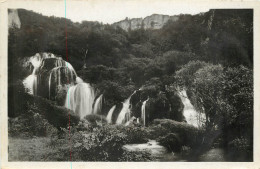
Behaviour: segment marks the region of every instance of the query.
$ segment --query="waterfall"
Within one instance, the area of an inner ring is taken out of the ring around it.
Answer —
[[[116,107],[116,105],[114,105],[109,111],[106,118],[108,123],[112,123],[112,116],[114,111]]]
[[[65,107],[70,109],[74,111],[81,119],[87,115],[92,114],[93,110],[92,106],[94,102],[95,97],[93,88],[88,83],[84,83],[82,79],[78,77],[72,65],[64,60],[60,57],[56,57],[54,54],[48,53],[38,53],[33,56],[24,59],[23,66],[26,67],[34,67],[31,75],[24,79],[23,83],[29,94],[37,95],[51,99],[55,98],[56,95],[60,88],[63,89],[67,88],[67,84],[70,86],[68,90],[66,98]],[[102,101],[102,94],[97,100],[94,109],[97,113],[101,111]]]
[[[130,95],[130,97],[126,99],[123,103],[123,105],[122,109],[119,114],[117,119],[116,124],[122,124],[126,117],[127,114],[127,120],[131,119],[130,118],[130,112],[131,114],[130,107],[130,100],[132,96],[137,92],[135,90],[134,93]]]
[[[65,107],[72,110],[82,119],[87,115],[93,114],[92,113],[92,107],[94,100],[95,96],[94,95],[94,91],[90,84],[86,83],[78,83],[78,84],[69,88],[66,98]]]
[[[34,84],[37,84],[37,77],[34,73],[28,76],[28,77],[23,80],[23,84],[26,89],[27,89],[29,94],[34,94],[35,92],[36,90],[37,92],[37,85]]]
[[[76,77],[76,83],[83,83],[84,82],[80,77]]]
[[[144,127],[146,124],[146,113],[145,108],[146,104],[149,99],[149,98],[142,103],[141,112],[141,116],[143,123]]]
[[[55,55],[54,55],[50,53],[44,53],[40,54],[38,53],[33,56],[29,57],[29,59],[23,64],[26,66],[28,66],[30,63],[33,67],[33,69],[32,74],[27,77],[23,80],[24,87],[27,89],[29,94],[37,95],[37,81],[38,83],[37,75],[38,69],[41,67],[43,59],[50,58],[55,58]]]
[[[93,113],[96,114],[101,113],[102,109],[102,102],[103,94],[101,94],[96,100],[94,106]]]
[[[196,111],[194,107],[191,103],[187,96],[186,90],[182,90],[184,91],[179,92],[179,95],[183,104],[184,104],[183,116],[184,116],[188,124],[190,124],[196,127],[200,127],[201,125],[201,121],[203,117],[200,117],[200,113]]]
[[[54,88],[54,91],[58,85],[58,87],[60,87],[64,84],[73,84],[74,82],[74,76],[76,76],[74,69],[72,69],[68,68],[70,67],[60,66],[52,69],[49,74],[48,88],[49,90],[49,99],[51,99],[51,94],[54,93],[55,95],[55,92],[52,92],[51,89]]]
[[[38,53],[31,57],[30,57],[25,61],[24,66],[33,66],[33,69],[32,74],[23,80],[24,87],[29,91],[27,92],[34,95],[38,95],[39,84],[40,82],[42,86],[44,82],[48,82],[49,83],[45,85],[48,86],[48,92],[49,100],[51,97],[51,89],[53,85],[54,87],[74,82],[73,76],[78,76],[77,75],[74,69],[71,64],[65,61],[60,57],[56,57],[54,54],[50,53],[42,53],[40,54]],[[66,79],[66,80],[62,82],[62,78]],[[42,78],[42,73],[44,74],[43,79]],[[48,80],[47,81],[44,79],[48,78]]]

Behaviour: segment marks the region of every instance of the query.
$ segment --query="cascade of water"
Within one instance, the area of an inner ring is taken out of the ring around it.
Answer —
[[[94,91],[90,84],[86,83],[78,83],[78,84],[69,88],[66,98],[65,107],[72,110],[82,119],[87,115],[92,114],[92,107],[94,100],[95,96],[94,95]]]
[[[181,90],[183,91],[179,92],[179,95],[181,99],[184,106],[183,115],[185,118],[188,124],[190,124],[196,127],[200,127],[201,126],[201,122],[204,117],[200,117],[199,115],[200,113],[196,111],[194,107],[191,103],[187,96],[186,90]]]
[[[30,94],[37,95],[38,87],[46,87],[48,92],[47,97],[52,98],[52,95],[56,95],[55,94],[57,87],[61,87],[69,83],[74,85],[76,76],[76,85],[70,87],[67,93],[66,99],[65,106],[66,107],[74,111],[82,120],[86,115],[91,114],[93,110],[92,106],[94,101],[95,96],[94,95],[94,91],[90,85],[90,84],[84,82],[81,78],[77,77],[77,75],[74,69],[71,64],[65,61],[61,57],[57,57],[50,53],[42,53],[40,54],[38,53],[33,56],[25,60],[24,65],[26,67],[33,67],[32,74],[25,78],[23,82],[25,87],[28,89]],[[97,101],[95,108],[95,112],[101,111],[102,95]]]
[[[116,107],[116,105],[114,105],[109,111],[106,118],[108,123],[112,123],[112,116],[114,111]]]
[[[48,84],[49,92],[49,99],[51,99],[51,90],[52,88],[56,88],[56,86],[61,86],[63,84],[69,84],[67,83],[73,84],[74,82],[74,78],[72,77],[76,76],[74,69],[70,69],[67,67],[63,66],[59,66],[52,69],[49,74],[49,80]]]
[[[131,104],[130,103],[129,109],[125,115],[125,122],[128,122],[130,120],[131,116],[131,106],[130,108]]]
[[[146,113],[145,108],[146,104],[149,99],[149,98],[142,103],[141,112],[141,119],[142,117],[143,124],[145,127],[146,121]]]
[[[130,107],[130,100],[132,96],[137,92],[135,90],[134,93],[129,96],[129,98],[128,98],[123,102],[123,106],[120,112],[116,121],[116,124],[122,124],[126,116],[127,113],[127,115],[130,119],[130,112],[131,114]]]
[[[55,58],[55,56],[53,54],[49,53],[44,53],[40,54],[38,53],[33,56],[29,58],[29,59],[25,64],[25,65],[29,65],[30,62],[33,67],[33,69],[32,74],[27,77],[23,80],[24,87],[27,89],[29,94],[37,95],[37,83],[38,81],[37,76],[37,72],[40,67],[41,67],[43,59],[50,58]]]
[[[101,112],[102,108],[102,102],[103,94],[101,94],[96,100],[94,105],[93,114],[97,114]]]
[[[76,77],[76,83],[84,83],[84,82],[80,77]]]
[[[49,86],[49,99],[51,96],[51,88],[52,84],[53,84],[57,86],[65,84],[69,82],[74,81],[73,79],[73,75],[77,76],[77,75],[74,69],[71,64],[65,61],[60,57],[56,57],[56,56],[50,53],[42,53],[40,54],[38,53],[28,59],[24,64],[24,66],[32,65],[33,66],[33,70],[31,75],[24,79],[23,83],[26,89],[28,89],[28,93],[35,95],[37,95],[37,92],[39,84],[46,81],[44,78],[43,81],[40,77],[41,77],[41,70],[44,70],[45,75],[42,77],[46,78],[48,77],[49,78],[47,82],[49,83],[45,86]],[[62,83],[61,81],[61,77],[65,77],[63,76],[68,77],[66,81]],[[49,71],[48,75],[46,76],[46,70]],[[52,79],[54,76],[55,80]],[[64,71],[60,70],[64,69]]]
[[[65,61],[60,57],[55,57],[55,60],[52,66],[52,68],[62,67],[66,67],[71,71],[77,76],[77,75],[74,69],[70,63]],[[40,66],[41,70],[45,65],[47,61],[48,63],[48,59],[53,59],[51,58],[44,58],[41,63]]]
[[[51,97],[51,85],[52,73],[54,72],[51,72],[49,76],[49,100]]]

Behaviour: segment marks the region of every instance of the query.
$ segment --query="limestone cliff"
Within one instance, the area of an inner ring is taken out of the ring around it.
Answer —
[[[8,12],[8,28],[12,28],[15,27],[20,28],[21,26],[20,17],[19,19],[18,11],[15,9],[9,9]]]
[[[176,21],[180,18],[177,16],[162,15],[158,14],[153,14],[153,15],[145,17],[146,18],[136,18],[130,19],[126,18],[125,20],[120,21],[113,24],[114,26],[118,26],[127,31],[130,30],[134,30],[143,28],[146,29],[159,29],[163,27],[169,20]]]

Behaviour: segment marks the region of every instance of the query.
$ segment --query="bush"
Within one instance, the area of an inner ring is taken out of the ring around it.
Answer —
[[[67,129],[63,129],[64,133],[63,134],[64,137],[57,140],[56,144],[52,145],[54,149],[57,149],[56,153],[49,154],[49,158],[54,158],[59,159],[65,161],[69,160],[70,154],[70,150],[72,154],[72,161],[118,161],[118,159],[122,157],[123,151],[122,147],[126,142],[126,135],[117,128],[117,126],[105,125],[106,126],[93,128],[93,132],[89,132],[88,130],[82,131],[77,131],[77,127],[71,127],[70,131]],[[71,150],[69,146],[73,146]]]
[[[178,135],[174,133],[170,133],[165,136],[161,137],[160,136],[157,140],[161,145],[165,146],[168,150],[176,152],[179,152],[181,149],[181,141]]]
[[[69,160],[70,154],[70,150],[72,155],[72,161],[151,161],[150,153],[134,152],[128,152],[123,149],[123,145],[131,143],[143,143],[148,141],[147,137],[147,133],[144,128],[136,126],[126,126],[105,124],[101,126],[92,125],[87,119],[80,121],[78,125],[70,128],[71,130],[63,128],[62,132],[60,137],[53,140],[50,144],[53,148],[55,152],[50,153],[47,157],[51,160],[65,161]],[[70,149],[71,145],[73,147]]]
[[[150,153],[146,152],[134,152],[124,151],[123,155],[121,155],[123,156],[119,158],[119,161],[128,161],[126,162],[133,161],[153,161],[153,158],[152,158]]]
[[[127,139],[127,143],[129,144],[133,144],[133,143],[137,144],[138,143],[144,143],[148,142],[148,133],[146,128],[145,127],[131,126],[126,126],[128,127],[124,127],[123,129],[124,133],[128,136],[126,137]]]
[[[101,126],[107,123],[106,118],[106,117],[101,115],[91,114],[92,115],[88,115],[84,118],[94,127]]]
[[[43,117],[48,120],[49,123],[55,127],[59,129],[61,127],[67,127],[68,125],[69,119],[68,115],[70,114],[70,119],[71,125],[77,124],[79,122],[79,118],[73,111],[60,106],[58,106],[52,101],[43,98],[38,96],[33,96],[23,92],[18,92],[14,90],[15,95],[14,96],[12,102],[8,102],[8,113],[9,117],[17,117],[21,115],[23,115],[32,110],[35,113],[39,113]],[[10,103],[15,103],[15,106],[14,106]]]
[[[156,139],[160,137],[164,137],[168,135],[169,133],[173,133],[177,134],[180,140],[182,146],[183,145],[194,147],[200,145],[202,141],[202,139],[201,135],[202,131],[197,128],[196,128],[193,126],[183,122],[178,122],[173,120],[167,119],[155,119],[153,122],[152,126],[149,127],[149,138],[152,139]]]
[[[235,161],[252,161],[253,154],[253,150],[249,140],[245,138],[241,137],[242,138],[237,138],[232,141],[228,144],[227,156],[228,160]]]
[[[8,123],[9,121],[8,130],[9,136],[16,137],[24,137],[41,136],[56,135],[58,131],[54,126],[50,125],[46,119],[40,114],[35,111],[35,105],[30,105],[31,109],[26,113],[23,114],[18,117],[14,118],[9,118]]]

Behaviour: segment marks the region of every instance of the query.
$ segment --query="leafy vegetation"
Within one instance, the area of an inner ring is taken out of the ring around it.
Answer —
[[[235,67],[231,68],[231,67],[225,69],[220,65],[216,65],[200,62],[192,62],[176,73],[176,78],[181,79],[180,84],[187,84],[189,85],[184,85],[188,90],[192,101],[198,110],[205,113],[206,117],[206,131],[211,132],[222,131],[219,133],[221,136],[223,145],[228,150],[228,143],[231,142],[238,137],[241,138],[246,138],[247,140],[251,140],[249,144],[253,147],[253,77],[252,70],[243,66]],[[189,71],[190,75],[184,74]],[[248,158],[246,154],[245,158]]]
[[[198,156],[212,146],[217,145],[226,151],[227,159],[233,161],[252,161],[253,141],[253,11],[248,9],[234,10],[212,10],[202,14],[192,15],[180,15],[177,22],[170,21],[162,28],[157,30],[147,29],[131,30],[127,32],[120,28],[95,22],[74,23],[68,19],[44,16],[19,8],[18,13],[22,24],[20,29],[14,28],[9,28],[8,45],[8,95],[9,135],[14,136],[46,136],[43,132],[47,130],[51,133],[59,132],[50,143],[54,152],[50,152],[47,160],[56,160],[60,161],[69,160],[70,145],[74,161],[149,161],[153,158],[148,154],[127,152],[121,148],[126,143],[145,143],[149,139],[156,139],[164,146],[175,151],[182,151],[184,146],[194,156]],[[57,95],[58,104],[49,100],[26,94],[21,81],[32,72],[21,65],[25,58],[40,52],[51,52],[67,60],[65,47],[65,20],[67,25],[68,55],[68,60],[76,70],[77,74],[85,81],[90,83],[97,89],[97,93],[103,94],[105,100],[101,114],[97,116],[90,116],[81,121],[71,112],[59,106],[65,103],[63,99],[66,91],[62,91]],[[142,102],[148,99],[147,106],[147,127],[133,125],[126,127],[105,124],[104,116],[113,105],[118,105],[112,119],[113,123],[121,109],[121,103],[135,91],[141,88],[130,101],[133,107],[133,113],[136,117],[140,117]],[[191,102],[199,112],[206,115],[205,127],[200,130],[183,122],[183,105],[178,94],[179,89],[185,89]],[[69,112],[71,116],[71,134],[67,128]],[[204,147],[203,151],[197,148]]]

